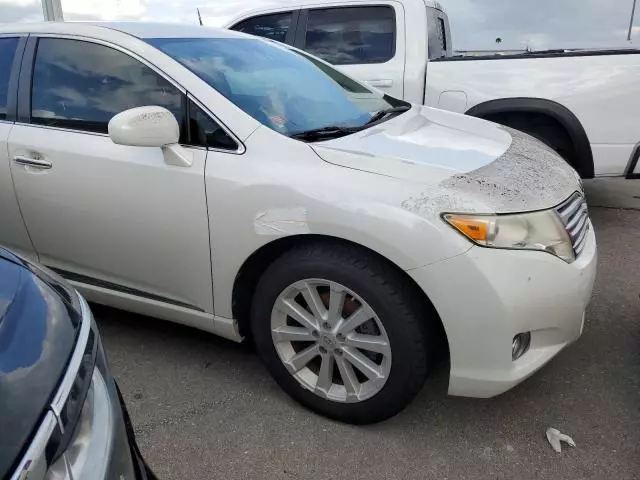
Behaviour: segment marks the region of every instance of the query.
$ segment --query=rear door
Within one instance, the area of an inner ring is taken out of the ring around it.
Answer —
[[[367,83],[394,97],[403,98],[405,58],[405,35],[404,8],[400,2],[381,2],[374,5],[363,5],[330,6],[319,8],[312,8],[301,11],[294,45],[336,66],[349,75]]]
[[[20,37],[13,35],[11,36],[0,36],[0,244],[8,247],[28,256],[34,257],[33,248],[23,221],[15,194],[10,168],[11,164],[8,153],[8,139],[15,122],[18,74],[23,51],[27,36]]]
[[[141,301],[160,316],[165,307],[180,308],[180,312],[213,312],[212,286],[208,222],[204,182],[204,172],[207,149],[187,146],[193,154],[193,166],[178,167],[165,164],[161,149],[115,145],[107,134],[107,123],[113,115],[129,108],[146,105],[161,105],[174,113],[184,134],[187,130],[187,96],[180,86],[142,59],[115,46],[74,38],[30,37],[21,70],[17,123],[9,135],[9,154],[17,196],[28,231],[41,261],[71,279],[88,286],[86,291],[109,296],[104,302],[132,309],[125,301]]]

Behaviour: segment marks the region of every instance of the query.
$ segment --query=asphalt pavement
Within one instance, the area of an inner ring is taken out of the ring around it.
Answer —
[[[640,179],[617,188],[614,181],[589,182],[590,212],[599,243],[599,270],[582,337],[526,382],[499,397],[484,400],[447,397],[447,362],[437,365],[418,397],[403,413],[381,424],[363,427],[340,424],[311,413],[290,400],[271,379],[251,347],[236,344],[193,329],[93,304],[113,373],[118,380],[130,412],[143,455],[160,479],[403,479],[640,479],[640,202]],[[555,453],[547,442],[544,431],[552,426],[571,436],[578,446]]]

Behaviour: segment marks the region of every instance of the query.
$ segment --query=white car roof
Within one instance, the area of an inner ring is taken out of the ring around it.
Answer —
[[[245,37],[242,34],[228,30],[197,25],[164,23],[138,22],[42,22],[38,23],[26,23],[0,24],[0,34],[54,33],[74,35],[85,35],[90,36],[103,34],[106,29],[122,32],[142,39],[149,38],[214,38]]]

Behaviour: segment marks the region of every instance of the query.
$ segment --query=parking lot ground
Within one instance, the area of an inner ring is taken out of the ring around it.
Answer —
[[[640,479],[640,210],[629,206],[619,209],[609,199],[590,210],[599,243],[600,262],[595,290],[582,337],[530,379],[500,397],[484,400],[447,397],[447,363],[437,365],[418,398],[403,413],[382,424],[364,427],[344,425],[320,417],[295,404],[273,382],[250,346],[242,346],[189,328],[94,305],[112,369],[120,385],[131,414],[143,454],[161,479],[478,479]],[[552,426],[573,437],[578,446],[555,453],[545,439],[545,429]],[[640,180],[635,182],[640,196]]]

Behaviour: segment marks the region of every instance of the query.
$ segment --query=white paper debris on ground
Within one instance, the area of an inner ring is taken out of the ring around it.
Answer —
[[[562,451],[561,442],[564,442],[573,447],[577,447],[573,439],[567,435],[554,428],[548,428],[546,431],[546,436],[549,442],[555,451],[559,453]]]

